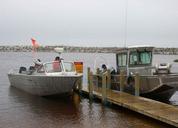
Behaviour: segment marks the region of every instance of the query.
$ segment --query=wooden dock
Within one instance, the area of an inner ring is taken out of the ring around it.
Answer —
[[[115,91],[107,89],[106,92],[106,99],[107,101],[112,103],[123,107],[139,113],[144,115],[155,119],[173,126],[178,127],[178,108],[174,106],[163,103],[143,97],[130,95],[130,94],[118,91]],[[93,89],[96,91],[93,91],[93,96],[98,98],[101,99],[102,99],[102,89],[98,89]],[[87,87],[83,87],[81,91],[84,93],[89,94],[89,90]]]
[[[93,75],[89,68],[88,69],[88,86],[86,86],[80,87],[80,91],[83,93],[84,93],[88,94],[90,99],[94,97],[93,96],[98,98],[102,100],[103,103],[107,102],[106,101],[123,107],[139,113],[144,115],[155,119],[173,126],[178,127],[178,108],[174,106],[157,101],[139,96],[139,77],[137,73],[136,78],[137,87],[135,89],[135,95],[133,95],[120,91],[111,90],[109,86],[110,79],[107,79],[109,82],[106,81],[106,75],[103,75],[102,78],[102,85],[98,86],[94,86],[92,81],[92,77]],[[121,74],[120,79],[121,84],[123,83],[123,79],[122,81],[123,76]],[[120,87],[120,90],[122,90],[122,84]]]

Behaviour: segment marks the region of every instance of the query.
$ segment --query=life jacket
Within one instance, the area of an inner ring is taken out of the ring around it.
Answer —
[[[61,71],[60,62],[58,61],[53,61],[53,70],[56,71]]]

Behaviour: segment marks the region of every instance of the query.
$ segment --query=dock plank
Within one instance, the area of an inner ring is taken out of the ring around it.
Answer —
[[[108,89],[106,90],[107,94],[107,101],[111,102],[115,104],[131,110],[137,112],[155,119],[171,125],[178,127],[178,108],[174,106],[157,101],[150,99],[138,96],[136,96],[126,93],[118,91],[110,90]],[[98,98],[101,99],[102,97],[102,89],[100,88],[94,88],[93,95]],[[85,93],[89,93],[89,91],[87,87],[85,86],[84,85],[82,91]]]

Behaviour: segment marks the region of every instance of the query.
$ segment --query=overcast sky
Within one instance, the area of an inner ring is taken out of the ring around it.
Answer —
[[[31,45],[30,38],[34,38],[42,45],[63,45],[86,46],[126,46],[141,44],[153,45],[157,47],[178,47],[178,0],[108,0],[0,0],[0,45]]]

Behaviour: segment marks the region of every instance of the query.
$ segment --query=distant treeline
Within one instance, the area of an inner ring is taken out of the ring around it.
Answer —
[[[73,52],[90,53],[115,53],[121,50],[122,49],[124,48],[120,47],[83,47],[67,46],[41,46],[36,50],[39,52],[54,52],[54,48],[57,47],[62,47],[64,48],[64,52]],[[33,46],[0,46],[0,52],[31,52],[33,48],[31,47]],[[167,54],[169,55],[178,54],[178,48],[155,48],[154,53],[157,54]]]

